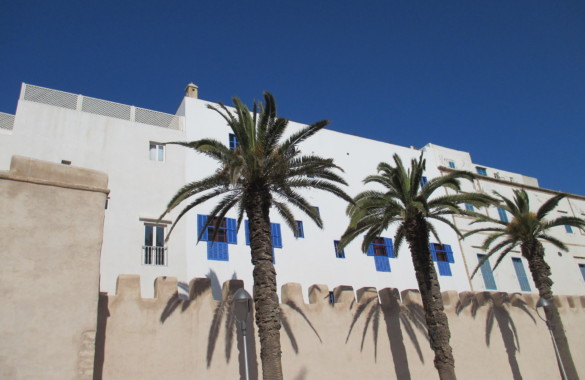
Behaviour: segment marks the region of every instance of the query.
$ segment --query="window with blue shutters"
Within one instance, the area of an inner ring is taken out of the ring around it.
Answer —
[[[198,223],[198,240],[207,242],[207,252],[208,260],[229,261],[228,244],[237,244],[236,220],[231,218],[224,218],[220,223],[219,218],[214,218],[205,229],[208,219],[208,215],[198,215],[197,219]]]
[[[585,280],[585,264],[579,264],[579,266],[584,282]]]
[[[522,291],[531,291],[531,288],[521,259],[519,258],[512,258],[512,259],[517,277]]]
[[[345,258],[345,255],[344,250],[338,251],[339,241],[340,240],[334,240],[334,244],[335,254],[337,258]]]
[[[437,263],[439,275],[444,276],[452,276],[450,265],[452,263],[454,263],[454,256],[450,245],[446,244],[431,243],[429,247],[431,255],[433,261]]]
[[[455,167],[455,162],[450,160],[449,162],[448,160],[448,164],[450,168],[454,169],[456,166]]]
[[[472,204],[466,203],[465,202],[465,207],[467,211],[474,211],[474,206]]]
[[[484,176],[487,176],[487,172],[486,168],[482,167],[478,167],[480,166],[476,167],[476,170],[477,174]]]
[[[303,222],[301,221],[295,221],[296,223],[297,232],[295,237],[300,238],[304,238],[304,233]]]
[[[376,270],[382,272],[391,272],[389,258],[394,258],[395,256],[392,241],[390,238],[377,237],[373,239],[373,240],[368,249],[367,254],[369,256],[373,256],[374,258]]]
[[[428,180],[426,176],[422,176],[420,182],[421,188],[425,186],[428,182]]]
[[[508,222],[508,218],[506,212],[503,208],[498,208],[498,211],[499,217],[501,221],[506,223]]]
[[[273,248],[283,248],[282,240],[280,224],[276,223],[271,223],[271,233]],[[244,223],[245,233],[246,245],[250,245],[250,238],[249,221],[245,219]]]
[[[239,143],[235,134],[230,133],[229,136],[229,149],[231,150],[235,150],[239,145]]]
[[[573,232],[572,227],[569,225],[565,225],[565,229],[567,233],[572,234]]]
[[[497,290],[497,289],[492,269],[490,265],[489,260],[486,260],[481,266],[480,268],[484,282],[484,284],[487,290]],[[478,260],[478,264],[486,255],[484,254],[477,254]]]

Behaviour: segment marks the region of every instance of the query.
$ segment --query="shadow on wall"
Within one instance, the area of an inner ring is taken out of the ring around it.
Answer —
[[[465,308],[470,307],[471,315],[475,320],[478,310],[483,306],[488,307],[487,313],[485,337],[486,345],[489,346],[492,329],[495,321],[497,324],[505,346],[509,364],[510,365],[514,380],[522,380],[522,376],[520,370],[516,357],[516,351],[520,352],[520,346],[519,339],[516,327],[508,309],[511,307],[515,307],[526,313],[536,325],[536,321],[528,309],[526,302],[513,294],[484,292],[477,294],[469,292],[463,293],[456,307],[456,312],[458,316]]]
[[[373,288],[365,288],[358,291],[358,305],[350,326],[346,339],[346,345],[355,326],[363,314],[365,319],[361,339],[360,352],[363,351],[364,344],[369,326],[371,326],[374,349],[374,357],[377,362],[377,351],[378,335],[380,327],[380,318],[383,317],[386,325],[386,333],[388,337],[393,361],[396,378],[407,380],[411,379],[407,355],[401,325],[407,333],[418,354],[420,361],[424,364],[424,359],[421,348],[416,335],[415,329],[422,333],[425,338],[429,341],[423,307],[416,303],[402,303],[397,289],[382,289],[379,293]],[[355,305],[355,298],[350,307],[351,310]],[[383,302],[379,302],[378,294]]]
[[[209,332],[206,359],[207,369],[211,366],[213,359],[216,345],[221,334],[222,325],[224,329],[225,351],[224,352],[226,363],[230,362],[235,333],[237,336],[237,343],[240,374],[241,379],[245,379],[245,371],[244,344],[243,338],[236,330],[236,325],[232,307],[232,297],[238,289],[243,288],[243,281],[239,280],[225,281],[223,288],[214,294],[220,294],[220,298],[214,310]],[[190,304],[194,301],[202,294],[210,290],[213,293],[214,286],[219,287],[218,277],[214,271],[210,271],[206,279],[197,279],[193,281],[190,287],[190,294],[187,300],[181,298],[176,292],[168,301],[160,316],[160,322],[164,324],[167,319],[171,317],[176,310],[179,309],[184,312],[189,308]],[[258,378],[258,368],[255,339],[247,339],[247,348],[249,356],[249,365],[250,379],[255,380]],[[255,331],[253,322],[253,315],[248,320],[247,326],[251,336],[255,336]]]

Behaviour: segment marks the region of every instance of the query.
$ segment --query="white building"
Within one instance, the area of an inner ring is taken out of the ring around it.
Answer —
[[[167,244],[163,240],[177,212],[156,223],[171,197],[183,184],[211,174],[217,166],[210,159],[181,147],[165,144],[172,141],[189,141],[207,137],[230,143],[230,130],[217,112],[207,109],[209,102],[197,99],[197,87],[189,86],[176,114],[172,115],[30,85],[23,84],[15,115],[0,114],[0,170],[7,170],[14,154],[104,171],[109,175],[111,193],[107,206],[101,262],[101,290],[115,293],[116,279],[119,274],[141,274],[143,296],[153,296],[153,280],[158,276],[175,276],[185,284],[193,277],[211,277],[217,296],[221,282],[234,277],[243,279],[250,289],[252,268],[244,225],[236,235],[228,220],[225,243],[197,242],[198,224],[214,205],[213,201],[195,209],[180,221]],[[337,257],[334,245],[346,227],[345,202],[327,193],[312,192],[305,195],[319,210],[325,226],[322,231],[300,213],[296,214],[303,226],[303,236],[296,239],[277,214],[271,215],[275,233],[280,235],[275,244],[275,262],[279,283],[298,282],[305,288],[313,284],[327,284],[330,289],[339,285],[351,285],[355,289],[367,286],[377,287],[418,288],[407,246],[403,247],[397,257],[371,257],[360,252],[360,242],[355,241],[346,248],[343,257]],[[477,265],[481,236],[476,236],[460,242],[455,233],[445,225],[435,224],[443,243],[449,245],[453,254],[452,262],[438,263],[442,290],[475,290],[494,289],[511,292],[536,291],[526,264],[515,251],[493,274],[493,282],[487,267],[470,280],[469,275]],[[344,177],[349,184],[348,193],[354,195],[363,189],[362,179],[373,172],[380,161],[390,161],[396,152],[405,162],[420,156],[421,150],[403,147],[324,129],[300,147],[303,151],[333,158],[345,171]],[[484,174],[480,180],[465,185],[466,189],[491,193],[494,189],[510,197],[514,188],[526,188],[536,207],[556,192],[539,188],[537,179],[474,164],[469,153],[428,144],[422,149],[427,160],[427,177],[432,178],[450,170],[467,170]],[[585,234],[581,231],[560,229],[554,234],[570,247],[568,254],[548,246],[546,258],[552,268],[555,292],[559,294],[585,294]],[[558,208],[558,214],[585,217],[585,197],[571,194]],[[468,227],[468,219],[458,216],[454,221],[464,232]],[[495,217],[499,216],[497,208],[485,210]],[[391,239],[396,231],[392,229],[383,236]],[[291,130],[299,125],[291,122]]]

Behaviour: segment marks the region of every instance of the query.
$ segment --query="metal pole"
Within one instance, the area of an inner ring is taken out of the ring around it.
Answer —
[[[549,330],[555,351],[559,365],[560,365],[563,377],[563,380],[567,380],[567,376],[565,370],[563,362],[560,356],[560,353],[557,346],[556,341],[553,334],[552,329],[548,321],[546,321],[547,326]]]
[[[245,362],[245,375],[246,380],[249,380],[249,368],[248,363],[247,342],[247,336],[246,321],[242,321],[241,324],[242,333],[243,337],[244,352]]]

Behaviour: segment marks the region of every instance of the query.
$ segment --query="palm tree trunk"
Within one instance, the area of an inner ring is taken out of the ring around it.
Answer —
[[[444,310],[440,287],[434,265],[429,250],[429,232],[425,221],[421,216],[405,222],[406,236],[410,249],[417,280],[422,300],[431,347],[435,353],[434,364],[439,374],[441,380],[455,380],[454,361],[451,347],[449,343],[450,333],[447,317]]]
[[[270,200],[270,194],[260,190],[252,193],[245,199],[249,200],[245,207],[249,222],[250,241],[252,261],[254,266],[253,275],[254,282],[253,289],[256,322],[261,346],[260,355],[262,363],[263,380],[283,380],[281,360],[280,331],[281,326],[280,317],[280,307],[277,293],[276,272],[272,260],[272,244],[269,214]]]
[[[550,278],[551,273],[550,268],[544,259],[544,248],[540,242],[536,240],[524,242],[521,246],[523,256],[527,258],[530,270],[535,284],[539,291],[539,295],[549,303],[549,306],[544,307],[546,317],[559,351],[559,354],[567,376],[571,380],[578,380],[579,376],[575,367],[564,328],[560,315],[553,299],[553,293],[551,287],[553,282]]]

